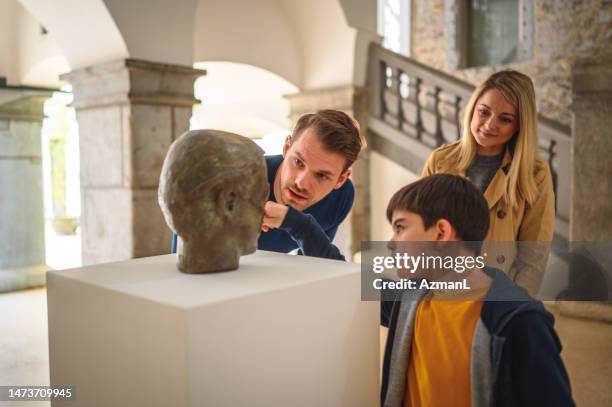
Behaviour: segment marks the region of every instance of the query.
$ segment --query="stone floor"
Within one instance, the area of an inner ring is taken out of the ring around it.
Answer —
[[[556,329],[561,339],[563,347],[562,356],[568,370],[574,398],[577,406],[586,407],[612,406],[612,360],[612,324],[607,323],[556,315]]]
[[[8,293],[0,293],[0,385],[49,385],[49,367],[47,325],[46,288],[39,288]],[[81,235],[58,235],[48,226],[45,234],[46,262],[50,269],[63,269],[81,266]],[[12,402],[0,401],[0,406],[15,406],[19,407],[36,406],[49,406],[50,402]]]
[[[0,385],[49,385],[49,368],[47,322],[46,289],[40,288],[9,293],[0,293]],[[12,402],[0,401],[0,406],[13,406],[17,407],[38,406],[50,406],[50,402]]]

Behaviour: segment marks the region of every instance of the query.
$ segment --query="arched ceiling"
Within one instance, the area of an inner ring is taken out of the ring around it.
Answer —
[[[291,21],[280,6],[278,0],[231,0],[227,1],[209,0],[200,0],[196,12],[194,36],[194,61],[225,61],[253,65],[273,72],[299,87],[302,86],[303,76],[301,47]]]
[[[125,42],[130,58],[143,59],[149,61],[191,66],[194,61],[193,56],[194,18],[198,0],[145,0],[141,1],[129,0],[103,0]]]
[[[102,0],[19,0],[29,13],[52,34],[62,50],[72,69],[85,67],[112,60],[129,57],[129,53],[125,41],[107,8]]]
[[[136,58],[150,61],[186,65],[193,65],[193,37],[194,17],[197,0],[158,0],[136,1],[114,0],[19,0],[22,5],[51,33],[64,53],[72,69],[76,69],[123,58]]]
[[[341,6],[338,0],[278,0],[281,7],[289,18],[291,25],[296,33],[302,59],[301,62],[304,72],[303,89],[313,89],[348,84],[352,83],[353,67],[353,59],[355,46],[356,30],[348,25]]]
[[[200,0],[196,15],[194,53],[196,61],[227,61],[253,65],[276,73],[302,89],[311,89],[352,83],[357,30],[348,24],[343,6],[339,0],[234,0],[221,2],[214,0]],[[375,0],[360,0],[357,5],[347,4],[347,13],[358,27],[371,23],[367,17],[371,7],[376,13]]]
[[[19,0],[24,7],[45,27],[57,42],[73,70],[122,58],[135,58],[158,62],[191,65],[195,62],[212,61],[227,61],[252,65],[272,71],[303,90],[354,83],[355,58],[359,56],[359,30],[371,23],[370,12],[375,0],[356,0],[357,4],[344,0],[154,0],[141,1],[111,0]]]

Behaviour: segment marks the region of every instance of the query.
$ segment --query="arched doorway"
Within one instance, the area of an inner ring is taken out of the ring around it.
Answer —
[[[213,128],[233,132],[251,138],[261,146],[267,154],[280,154],[285,137],[292,131],[289,119],[289,103],[282,95],[298,92],[298,87],[276,74],[264,69],[250,65],[238,63],[215,61],[194,63],[195,68],[206,69],[207,75],[198,79],[194,86],[195,97],[204,103],[194,106],[190,129]]]

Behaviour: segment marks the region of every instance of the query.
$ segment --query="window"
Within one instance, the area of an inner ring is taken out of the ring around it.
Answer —
[[[533,0],[446,0],[445,5],[447,28],[449,35],[449,49],[448,60],[450,68],[459,68],[506,64],[530,58],[532,53],[533,33]]]
[[[517,60],[518,34],[518,0],[470,0],[468,10],[468,66],[481,66],[512,63]]]
[[[378,29],[379,35],[383,36],[383,46],[391,51],[408,56],[410,55],[410,0],[378,0]]]

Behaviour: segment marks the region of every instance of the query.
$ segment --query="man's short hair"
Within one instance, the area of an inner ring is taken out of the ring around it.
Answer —
[[[446,219],[452,226],[461,240],[468,242],[475,242],[466,245],[471,249],[479,253],[489,227],[489,213],[488,204],[482,193],[467,179],[456,175],[444,174],[435,174],[421,179],[402,188],[393,195],[387,207],[387,218],[391,223],[394,210],[405,210],[417,214],[422,218],[425,229],[430,229],[439,219]]]
[[[324,146],[329,150],[341,154],[346,160],[344,170],[347,170],[356,160],[361,150],[365,143],[360,134],[359,126],[356,121],[343,112],[336,110],[327,109],[325,110],[320,110],[315,113],[302,115],[298,120],[295,126],[292,137],[295,142],[304,130],[312,127],[320,138]]]

